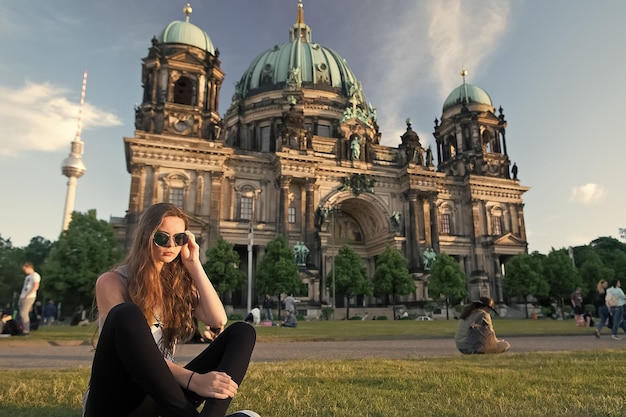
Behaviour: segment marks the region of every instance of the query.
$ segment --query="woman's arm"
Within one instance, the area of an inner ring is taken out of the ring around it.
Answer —
[[[232,398],[237,394],[238,386],[229,375],[223,372],[213,371],[203,374],[194,372],[170,361],[166,359],[166,363],[175,379],[182,388],[192,391],[204,398],[216,398],[221,399]]]
[[[199,303],[196,308],[195,315],[198,319],[207,325],[212,328],[223,328],[227,321],[227,316],[222,303],[199,260],[199,247],[195,240],[194,236],[191,232],[187,231],[189,238],[188,244],[182,247],[181,254],[181,258],[185,267],[193,279],[199,294]]]
[[[123,284],[119,274],[115,272],[110,271],[101,275],[96,282],[96,300],[99,317],[99,323],[103,324],[109,312],[113,307],[126,301],[127,297],[127,287]]]

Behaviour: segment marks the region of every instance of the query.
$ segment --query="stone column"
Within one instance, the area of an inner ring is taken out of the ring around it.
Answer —
[[[288,239],[288,218],[289,196],[289,188],[292,178],[291,176],[284,176],[280,178],[280,186],[281,194],[280,198],[279,217],[279,232],[283,234],[287,241]]]
[[[306,199],[305,214],[306,218],[303,220],[305,224],[306,235],[305,240],[307,246],[312,247],[315,239],[315,193],[318,188],[316,184],[316,179],[315,178],[311,179],[307,179],[305,187],[306,189]]]
[[[421,203],[423,213],[424,227],[424,239],[426,242],[426,247],[432,247],[433,245],[431,231],[432,233],[432,228],[430,227],[431,221],[431,211],[430,202],[427,196],[422,197],[422,205]]]
[[[300,193],[300,208],[299,212],[300,226],[300,231],[301,231],[299,239],[304,242],[307,247],[310,245],[306,244],[307,237],[306,220],[305,222],[306,210],[306,187],[304,183],[299,183]],[[296,216],[296,224],[298,224],[298,216]]]
[[[436,202],[436,194],[433,193],[428,196],[428,203],[430,207],[430,218],[431,240],[431,244],[433,249],[436,253],[440,253],[439,236],[439,230],[438,232],[439,224],[439,213],[438,208]]]
[[[409,221],[405,221],[408,237],[408,245],[407,251],[409,254],[409,269],[413,271],[421,268],[422,266],[419,244],[419,237],[420,211],[418,205],[418,199],[417,192],[413,191],[409,191],[408,197],[409,205],[409,214],[410,218]]]
[[[228,199],[229,199],[227,203],[229,208],[228,217],[229,221],[235,219],[236,213],[236,205],[237,203],[235,187],[234,188],[235,183],[235,179],[232,177],[228,177],[227,180],[229,184],[227,191],[228,193]]]
[[[222,188],[224,176],[223,172],[211,172],[211,193],[209,219],[209,247],[216,247],[220,233],[221,208],[222,196]]]
[[[520,231],[519,233],[520,237],[524,242],[527,239],[526,234],[525,223],[523,211],[524,204],[521,203],[517,205],[518,215],[518,219]]]
[[[145,184],[146,174],[145,166],[142,164],[137,164],[132,166],[131,180],[130,195],[129,213],[138,213],[143,211],[144,195]]]
[[[480,200],[479,203],[480,223],[481,225],[480,230],[481,234],[479,235],[484,236],[488,235],[490,227],[489,226],[486,206],[484,201]]]
[[[204,180],[202,171],[196,171],[196,188],[195,203],[194,214],[199,217],[202,215],[202,203],[204,188]]]
[[[151,204],[154,204],[160,201],[158,196],[160,194],[158,193],[160,184],[160,166],[156,165],[154,165],[152,171],[153,180],[152,185],[152,193]]]

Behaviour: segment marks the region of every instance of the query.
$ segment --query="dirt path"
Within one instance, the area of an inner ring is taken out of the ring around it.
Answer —
[[[427,357],[440,357],[460,355],[456,348],[452,339],[422,339],[418,340],[362,341],[292,342],[280,342],[258,343],[253,354],[252,362],[270,362],[307,359],[314,360],[373,358],[398,359],[411,359]],[[19,342],[13,343],[8,341],[0,346],[0,369],[19,369],[32,368],[59,369],[77,367],[90,367],[94,349],[90,345],[37,343]],[[531,352],[594,350],[622,348],[626,348],[626,339],[615,341],[605,335],[600,339],[590,336],[518,337],[509,338],[512,353]],[[176,357],[180,363],[186,363],[207,346],[189,344],[179,346]]]

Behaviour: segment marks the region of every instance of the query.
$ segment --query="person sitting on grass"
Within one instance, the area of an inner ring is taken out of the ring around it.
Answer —
[[[288,310],[286,310],[286,315],[284,321],[282,322],[282,326],[284,327],[288,327],[293,328],[297,327],[297,320],[295,314]]]
[[[461,353],[466,354],[478,354],[501,353],[508,351],[511,345],[505,340],[496,338],[492,323],[491,312],[496,313],[494,306],[494,299],[487,297],[480,297],[479,301],[468,304],[463,311],[460,317],[457,331],[455,337],[456,346]]]
[[[127,257],[120,266],[100,276],[96,283],[96,302],[99,318],[100,332],[93,360],[89,385],[83,401],[83,417],[133,416],[148,417],[164,416],[179,417],[224,417],[246,373],[256,339],[255,327],[237,321],[228,327],[202,352],[184,367],[177,364],[173,358],[177,342],[184,342],[194,333],[193,316],[210,327],[222,329],[228,321],[223,305],[199,259],[200,248],[188,227],[188,217],[179,207],[168,203],[158,203],[148,208],[143,214],[135,231],[134,239]],[[257,413],[245,410],[230,415],[238,417],[259,417]],[[196,409],[203,403],[202,412]]]

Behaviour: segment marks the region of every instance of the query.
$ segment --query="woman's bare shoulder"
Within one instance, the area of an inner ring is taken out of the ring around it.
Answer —
[[[127,290],[126,282],[122,276],[117,272],[113,271],[109,271],[104,273],[97,279],[96,284],[96,293],[101,294],[105,293],[108,294],[125,294]]]
[[[107,271],[98,277],[96,282],[96,286],[112,286],[123,285],[122,276],[118,272],[114,271]]]

